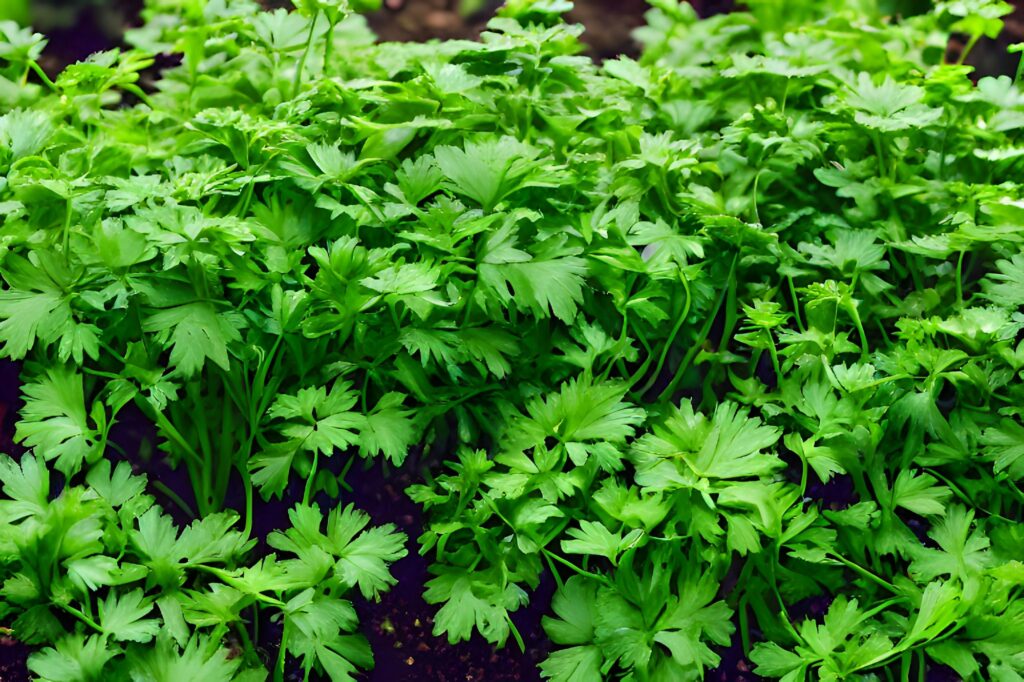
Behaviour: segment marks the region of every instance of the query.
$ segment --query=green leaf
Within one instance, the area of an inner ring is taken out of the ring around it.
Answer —
[[[56,643],[56,647],[49,647],[32,654],[28,660],[28,668],[42,680],[49,682],[88,682],[102,678],[105,665],[117,654],[116,650],[108,649],[104,638],[96,635],[87,638],[76,634],[69,634]]]
[[[236,316],[217,312],[213,305],[203,302],[193,302],[154,312],[145,319],[143,326],[144,331],[156,334],[158,339],[171,348],[169,359],[170,364],[188,378],[201,370],[208,359],[225,371],[229,369],[229,352],[228,345],[241,339],[238,329],[240,324]]]
[[[756,645],[751,653],[751,659],[756,665],[755,672],[759,675],[771,677],[784,677],[796,671],[803,670],[807,665],[801,656],[785,649],[773,642],[761,642]],[[803,679],[803,675],[792,679]]]
[[[911,85],[901,84],[886,75],[880,84],[876,84],[869,73],[862,72],[857,75],[856,85],[852,87],[846,97],[846,102],[855,109],[854,119],[858,124],[868,128],[886,132],[900,131],[912,128],[925,128],[939,119],[943,110],[929,107],[922,103],[925,92],[922,88]]]
[[[470,639],[475,628],[488,641],[501,646],[509,636],[508,613],[517,609],[528,601],[526,593],[515,584],[508,584],[503,588],[493,583],[484,575],[477,573],[444,573],[428,581],[424,597],[429,604],[444,603],[437,613],[433,631],[435,635],[447,634],[448,641],[453,644]]]
[[[160,630],[160,620],[144,618],[152,611],[153,604],[145,598],[141,589],[119,595],[113,592],[98,604],[99,620],[103,633],[119,641],[150,642]]]
[[[542,624],[547,634],[554,643],[562,645],[579,645],[592,643],[594,636],[594,625],[597,614],[596,596],[597,592],[594,584],[580,576],[572,576],[565,583],[563,587],[556,592],[552,600],[551,608],[558,618],[543,616]]]
[[[131,649],[129,656],[129,666],[134,679],[143,680],[147,682],[173,682],[190,678],[206,680],[213,682],[231,682],[242,661],[239,657],[230,657],[229,650],[213,639],[197,634],[184,646],[179,649],[173,642],[171,638],[162,633],[157,639],[153,647]]]
[[[540,664],[541,675],[545,678],[559,682],[587,682],[591,680],[601,679],[601,665],[604,659],[601,650],[595,646],[576,646],[565,649],[560,649],[553,652]]]
[[[749,416],[734,403],[720,403],[709,421],[702,413],[694,411],[690,403],[684,402],[672,411],[667,419],[657,424],[634,444],[631,452],[638,469],[637,482],[643,486],[660,489],[678,485],[692,485],[700,479],[733,479],[768,475],[782,466],[777,456],[762,452],[776,443],[782,433],[777,428],[765,425],[759,419]]]
[[[371,456],[382,454],[397,466],[401,465],[418,435],[415,422],[409,417],[414,413],[410,410],[401,409],[406,397],[400,393],[388,393],[381,397],[370,414],[366,415],[366,421],[359,435],[360,455]]]
[[[914,559],[909,568],[911,575],[917,579],[929,581],[939,576],[946,575],[963,580],[973,578],[985,570],[993,562],[988,550],[990,544],[989,539],[979,530],[971,528],[975,512],[960,505],[952,505],[947,510],[946,516],[935,525],[929,536],[938,544],[939,548],[919,547],[914,551]]]
[[[80,363],[85,353],[94,359],[97,355],[97,344],[94,327],[76,324],[67,290],[72,286],[73,275],[56,257],[45,253],[41,255],[34,253],[34,262],[15,254],[9,255],[0,271],[9,288],[0,292],[0,354],[15,360],[22,359],[39,344],[44,348],[60,340],[60,354],[63,360],[72,356]]]
[[[78,471],[86,461],[91,462],[100,456],[101,434],[91,426],[87,415],[82,376],[68,367],[56,366],[34,381],[24,384],[22,388],[25,404],[21,411],[22,418],[17,424],[15,437],[27,447],[31,448],[47,459],[56,459],[56,467],[67,475]]]
[[[389,570],[389,565],[408,554],[405,548],[406,536],[396,530],[393,524],[368,528],[369,517],[350,504],[343,508],[337,507],[328,514],[326,536],[320,529],[324,518],[317,506],[298,505],[288,513],[293,527],[285,531],[272,533],[268,538],[268,544],[277,549],[293,553],[301,558],[308,557],[312,563],[319,563],[318,553],[331,556],[335,575],[347,586],[357,586],[366,599],[376,598],[396,582]]]
[[[611,532],[601,523],[582,520],[579,528],[570,528],[567,533],[570,539],[561,541],[562,550],[567,553],[595,555],[605,557],[614,563],[617,557],[623,542],[621,534]]]
[[[1024,478],[1024,428],[1014,420],[1004,419],[997,426],[988,428],[982,433],[981,443],[985,448],[983,455],[986,460],[993,462],[993,467],[996,473],[1007,471],[1009,475],[1015,479]]]
[[[9,524],[33,515],[42,516],[49,507],[49,495],[50,491],[49,472],[40,455],[25,454],[18,463],[6,455],[0,455],[0,481],[3,485],[3,492],[9,499],[0,501],[0,508],[3,517]]]
[[[451,146],[440,146],[434,149],[434,156],[437,164],[446,177],[451,181],[454,191],[473,200],[489,212],[509,193],[515,189],[517,181],[529,170],[529,161],[536,155],[537,150],[509,136],[505,137],[466,141],[463,149]]]
[[[547,260],[531,259],[525,262],[502,263],[498,264],[487,262],[481,263],[479,271],[481,280],[504,306],[514,301],[520,310],[531,311],[542,318],[551,314],[566,323],[572,322],[583,299],[583,279],[587,272],[586,262],[575,255]]]
[[[95,591],[102,586],[117,584],[118,562],[111,557],[96,555],[90,557],[68,561],[64,564],[68,572],[69,578],[85,593]]]
[[[388,571],[389,564],[407,555],[405,547],[406,536],[398,531],[390,524],[365,530],[353,539],[343,544],[338,541],[338,536],[346,536],[358,529],[364,528],[369,519],[366,515],[354,510],[350,504],[343,511],[334,510],[328,520],[328,534],[335,542],[334,548],[338,559],[335,569],[346,584],[357,586],[365,598],[379,599],[380,593],[398,581]]]
[[[937,479],[927,474],[918,475],[911,471],[905,470],[900,472],[893,486],[893,504],[923,516],[932,515],[943,515],[945,511],[945,504],[951,495],[951,491],[947,487],[935,485]]]

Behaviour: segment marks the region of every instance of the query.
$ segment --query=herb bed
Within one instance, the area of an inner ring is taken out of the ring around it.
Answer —
[[[637,35],[643,53],[596,64],[586,56],[561,0],[511,0],[476,41],[377,44],[359,15],[372,1],[296,0],[295,11],[265,11],[249,0],[150,0],[128,50],[99,53],[51,78],[39,66],[45,38],[0,22],[0,356],[22,363],[12,456],[0,456],[0,625],[32,650],[27,667],[42,680],[352,680],[375,666],[380,677],[656,681],[710,679],[840,680],[1017,679],[1024,675],[1024,491],[1024,388],[1024,200],[1012,178],[1021,170],[1024,100],[1013,77],[977,79],[963,62],[983,38],[999,35],[1011,6],[995,0],[935,4],[856,0],[837,4],[757,0],[748,11],[701,20],[688,4],[658,0]],[[181,55],[152,82],[143,79],[159,53]],[[960,53],[946,54],[950,33],[966,36]]]

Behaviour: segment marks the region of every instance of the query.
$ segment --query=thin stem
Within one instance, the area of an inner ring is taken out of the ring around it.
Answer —
[[[646,358],[632,375],[628,378],[628,385],[633,386],[639,382],[647,372],[654,359],[655,355],[652,349],[644,336],[639,329],[635,329],[636,335],[646,353]]]
[[[58,88],[52,80],[48,76],[38,63],[33,60],[28,63],[29,68],[31,68],[49,89],[54,92],[58,92]]]
[[[553,559],[545,552],[544,557],[548,564],[548,566],[559,590],[564,589],[564,583],[555,565]]]
[[[795,322],[801,332],[806,332],[806,329],[801,319],[800,314],[799,302],[794,282],[792,276],[787,276],[786,279],[787,280],[792,302]]]
[[[958,65],[963,65],[965,61],[981,37],[981,34],[975,34],[970,36],[956,63]]]
[[[781,366],[780,363],[776,344],[770,330],[766,330],[770,344],[769,349],[770,356],[776,377],[777,386],[781,384],[782,378]]]
[[[135,404],[154,421],[158,427],[170,440],[174,441],[185,455],[194,463],[199,466],[203,465],[202,459],[180,433],[162,413],[151,406],[143,399],[141,395],[137,394],[134,399]]]
[[[518,629],[512,620],[507,610],[504,612],[506,621],[515,640],[521,652],[525,654],[526,648],[525,643]]]
[[[96,623],[93,619],[78,609],[68,604],[58,604],[61,608],[74,616],[89,627],[101,633],[104,632],[102,627]]]
[[[808,479],[808,461],[806,456],[801,455],[801,470],[800,493],[800,499],[803,500],[806,495],[806,491]]]
[[[872,572],[855,563],[850,561],[836,552],[827,552],[827,555],[832,557],[859,574],[898,596],[902,596],[902,593],[893,585]]]
[[[880,135],[876,130],[872,135],[872,140],[876,153],[878,159],[879,173],[882,177],[887,175],[885,167],[885,157]]]
[[[247,463],[242,463],[239,467],[239,472],[242,478],[244,491],[245,503],[245,512],[243,532],[244,537],[248,538],[251,535],[253,522],[253,489]]]
[[[593,579],[610,586],[611,582],[606,576],[588,571],[580,567],[568,560],[552,552],[545,547],[541,550],[547,557],[564,565],[580,575]]]
[[[726,298],[730,291],[734,291],[734,277],[739,255],[738,252],[733,258],[727,278],[730,286],[721,292],[711,315],[708,316],[699,334],[668,385],[662,390],[659,397],[671,396],[676,386],[682,379],[696,355],[701,349],[721,308],[725,302]]]
[[[192,518],[196,518],[196,514],[183,498],[171,488],[162,482],[157,480],[150,481],[154,487],[166,496],[173,502],[186,514]]]
[[[312,494],[313,484],[318,471],[318,464],[319,450],[314,450],[313,460],[309,476],[307,478],[303,496],[303,505],[309,505]]]
[[[70,197],[67,197],[65,201],[65,218],[63,226],[63,249],[65,261],[67,263],[70,257],[70,231],[73,212],[72,201]]]
[[[856,326],[861,344],[862,355],[865,360],[870,354],[870,350],[865,330],[857,308],[856,302],[851,300],[849,306],[847,306],[848,311]]]
[[[956,287],[957,306],[962,308],[964,302],[962,285],[963,279],[963,262],[966,250],[961,250],[957,262],[955,283]]]
[[[355,457],[349,457],[347,461],[343,466],[338,478],[340,487],[347,492],[351,493],[353,490],[351,486],[345,480],[350,469],[355,461]]]
[[[82,366],[81,368],[84,373],[113,380],[124,380],[123,376],[113,373]]]
[[[757,224],[761,224],[758,206],[758,187],[761,170],[759,169],[755,175],[752,188],[752,205],[754,218]]]
[[[305,48],[300,59],[294,79],[292,97],[296,97],[299,93],[306,62],[310,53],[312,46],[315,28],[320,16],[320,10],[311,20]]]
[[[282,636],[277,660],[275,665],[273,677],[274,682],[284,682],[284,671],[287,648],[288,628],[287,620],[284,621],[282,632]]]
[[[326,42],[325,46],[323,71],[325,75],[332,60],[334,45],[334,34],[336,22],[332,20],[329,23],[328,30],[326,36]]]
[[[776,544],[775,551],[775,559],[767,563],[769,582],[770,587],[778,603],[779,613],[783,625],[796,642],[801,642],[802,639],[796,630],[791,621],[783,599],[779,590],[778,585],[775,568],[779,559],[778,554],[778,547]]]
[[[647,393],[652,387],[659,377],[665,362],[677,335],[689,314],[692,299],[688,281],[684,273],[680,270],[680,281],[682,282],[686,298],[681,314],[678,317],[663,347],[654,371],[648,381],[640,391],[641,395]]]

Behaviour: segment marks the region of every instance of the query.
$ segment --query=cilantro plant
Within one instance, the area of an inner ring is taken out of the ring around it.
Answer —
[[[965,59],[982,38],[1000,33],[1006,2],[752,1],[748,10],[701,21],[686,3],[656,0],[638,37],[643,54],[596,64],[581,55],[580,27],[564,24],[565,1],[510,2],[477,41],[379,45],[346,1],[301,0],[293,11],[264,11],[248,0],[151,0],[127,50],[100,53],[50,79],[38,65],[44,38],[0,22],[0,354],[25,363],[17,439],[30,452],[2,464],[0,616],[18,638],[41,647],[29,664],[44,679],[176,679],[181,670],[213,679],[283,677],[289,654],[310,674],[343,681],[372,662],[345,595],[376,596],[393,582],[386,566],[405,553],[402,537],[345,504],[345,473],[358,457],[401,466],[414,449],[429,463],[409,494],[428,513],[420,548],[433,562],[424,598],[438,607],[434,632],[456,642],[479,636],[497,645],[522,640],[511,619],[547,571],[559,586],[544,626],[555,647],[540,672],[554,681],[703,679],[728,647],[739,647],[766,679],[924,680],[941,665],[968,679],[1018,680],[1024,675],[1023,387],[1024,199],[1014,178],[1024,162],[1024,95],[1009,76],[974,79]],[[193,491],[175,497],[196,521],[179,531],[127,469],[107,460],[112,426],[130,403],[154,423],[168,461],[187,470]],[[276,553],[258,557],[251,532],[256,494],[294,501],[291,525],[266,539]],[[253,645],[262,610],[283,623],[283,644],[271,661]],[[154,73],[154,54],[178,54],[181,63]],[[964,51],[947,59],[949,34],[966,35]],[[225,509],[233,484],[245,492],[239,510]]]

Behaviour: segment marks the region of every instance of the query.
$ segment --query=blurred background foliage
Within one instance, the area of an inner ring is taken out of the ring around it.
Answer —
[[[95,52],[121,45],[125,27],[137,25],[144,2],[202,3],[206,0],[0,0],[0,20],[11,20],[30,25],[51,39],[41,64],[51,74]],[[352,4],[368,11],[369,24],[382,40],[417,41],[476,37],[503,0],[351,0]],[[742,0],[689,0],[699,14],[705,16],[731,11],[736,6],[748,7],[770,31],[780,31],[854,8],[859,15],[910,16],[924,11],[937,1],[955,12],[976,5],[1002,4],[1002,0]],[[638,49],[631,32],[644,23],[644,12],[669,0],[575,0],[573,9],[568,13],[567,20],[585,25],[584,39],[591,57],[599,60],[624,54],[635,55]],[[1012,74],[1017,68],[1017,55],[1007,55],[1007,46],[1024,41],[1024,0],[1011,0],[1015,11],[1006,21],[1006,30],[997,38],[979,26],[949,27],[956,34],[950,44],[948,59],[955,61],[966,43],[980,40],[967,62],[976,67],[976,75]],[[293,0],[258,0],[268,7],[290,6]]]
[[[0,20],[12,20],[24,24],[30,22],[30,15],[29,0],[0,0]]]

